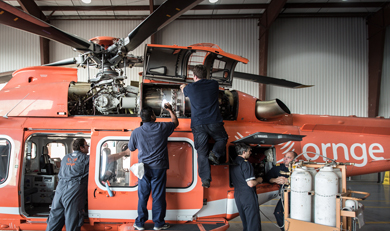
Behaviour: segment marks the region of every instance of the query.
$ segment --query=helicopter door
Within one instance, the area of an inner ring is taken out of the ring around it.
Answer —
[[[2,198],[0,201],[0,211],[1,215],[5,215],[6,218],[15,219],[20,219],[20,205],[19,186],[20,182],[18,179],[20,173],[21,153],[20,154],[21,146],[21,142],[23,135],[23,130],[11,129],[2,128],[0,135],[0,194]]]
[[[134,220],[138,216],[137,212],[138,198],[138,179],[129,169],[134,163],[138,163],[138,151],[131,152],[130,156],[121,158],[114,162],[109,162],[107,156],[126,150],[131,131],[101,131],[95,130],[92,135],[90,151],[91,155],[90,160],[90,168],[88,198],[88,214],[91,224],[95,222],[108,222],[112,219]],[[197,175],[197,165],[196,155],[191,132],[174,132],[168,140],[169,168],[167,171],[167,187],[166,191],[167,205],[166,221],[191,221],[193,217],[203,206],[203,190],[200,179]],[[151,214],[152,207],[152,199],[150,198],[148,204],[148,209]],[[112,192],[112,197],[106,186],[106,182]]]

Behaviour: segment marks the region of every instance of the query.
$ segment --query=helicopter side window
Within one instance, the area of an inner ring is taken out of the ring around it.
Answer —
[[[33,142],[31,142],[31,153],[29,153],[30,154],[26,156],[27,160],[32,160],[36,158],[37,154],[37,147],[35,143]],[[25,153],[28,153],[27,149],[28,149],[28,147],[26,144],[25,149]]]
[[[10,158],[10,149],[11,151],[10,143],[8,140],[4,139],[0,139],[0,184],[4,183],[7,179],[8,175],[9,162]]]
[[[127,141],[108,140],[102,143],[100,151],[100,161],[99,180],[102,184],[108,181],[111,187],[136,187],[138,184],[138,179],[130,170],[130,168],[133,164],[138,163],[138,151],[132,152],[129,157],[123,157],[115,161],[110,160],[109,156],[118,153],[127,149]],[[193,170],[193,146],[184,141],[169,141],[168,144],[169,166],[167,173],[167,188],[188,188],[193,182],[194,177]]]
[[[100,153],[100,169],[99,178],[100,182],[105,182],[109,181],[109,182],[112,187],[117,186],[122,186],[133,187],[137,185],[137,179],[134,175],[130,174],[130,165],[133,161],[134,155],[131,153],[130,157],[123,157],[117,160],[110,160],[109,156],[123,151],[127,149],[127,141],[122,141],[108,140],[103,143],[101,147]]]
[[[67,154],[66,151],[65,145],[62,143],[54,143],[54,142],[46,145],[48,150],[48,154],[50,157],[51,158],[59,158],[61,159]]]

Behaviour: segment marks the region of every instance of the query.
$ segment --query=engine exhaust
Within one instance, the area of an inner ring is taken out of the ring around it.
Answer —
[[[256,112],[256,118],[260,120],[265,120],[278,118],[286,114],[291,114],[289,109],[288,108],[283,102],[278,99],[273,99],[275,100],[265,101],[257,101],[256,104],[256,109],[255,114]]]

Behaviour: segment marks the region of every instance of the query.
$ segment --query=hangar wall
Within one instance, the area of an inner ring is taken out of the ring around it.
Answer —
[[[390,86],[390,26],[388,26],[386,30],[385,40],[384,55],[381,84],[381,91],[380,95],[379,110],[378,115],[383,117],[388,118],[390,117],[390,90],[389,92]]]
[[[35,66],[40,65],[40,54],[39,37],[35,35],[28,33],[0,24],[0,72],[4,72],[16,70],[24,67]]]
[[[365,19],[361,18],[282,18],[277,20],[271,25],[269,40],[268,67],[268,75],[315,86],[304,89],[289,89],[271,86],[267,87],[267,99],[278,98],[284,102],[293,113],[348,116],[353,115],[366,117],[368,113],[368,53],[367,28]]]

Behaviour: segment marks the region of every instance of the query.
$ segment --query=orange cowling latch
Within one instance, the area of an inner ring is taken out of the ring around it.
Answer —
[[[5,224],[2,224],[0,227],[1,228],[9,228],[9,225]]]

